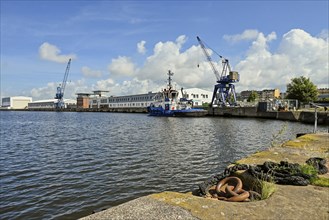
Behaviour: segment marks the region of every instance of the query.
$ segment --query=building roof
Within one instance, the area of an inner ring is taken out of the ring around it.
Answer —
[[[81,96],[87,96],[94,95],[94,93],[76,93],[76,95]]]
[[[18,98],[31,99],[32,101],[32,97],[20,96],[11,96],[9,97],[4,97],[1,99],[6,98]]]
[[[212,91],[210,91],[198,88],[186,88],[188,89],[183,88],[183,91],[189,92],[193,91],[194,93],[194,91],[205,92],[212,93]]]
[[[48,99],[46,100],[39,100],[31,102],[32,103],[48,103],[51,102],[56,103],[59,101],[56,99]],[[76,100],[70,99],[64,99],[64,102],[72,102],[76,103]]]

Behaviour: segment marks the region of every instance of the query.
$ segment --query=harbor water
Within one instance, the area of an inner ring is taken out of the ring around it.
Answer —
[[[0,159],[0,219],[76,219],[90,214],[94,211],[99,211],[148,194],[166,191],[188,192],[197,189],[197,185],[206,179],[220,172],[232,162],[251,154],[268,148],[273,140],[273,136],[283,131],[273,142],[284,141],[295,138],[297,133],[313,132],[313,126],[300,123],[261,119],[208,117],[196,118],[182,118],[150,117],[144,114],[81,112],[52,112],[0,111],[1,132]],[[318,131],[327,132],[327,126],[318,126]]]

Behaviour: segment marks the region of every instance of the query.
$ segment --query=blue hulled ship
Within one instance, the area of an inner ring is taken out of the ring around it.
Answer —
[[[179,98],[179,92],[172,87],[172,77],[174,73],[169,70],[168,73],[168,84],[166,88],[159,92],[157,96],[157,100],[148,107],[149,116],[169,116],[192,117],[198,117],[207,115],[207,111],[203,109],[193,108],[193,101],[188,99],[184,96],[183,89],[181,90],[182,94],[182,98]]]

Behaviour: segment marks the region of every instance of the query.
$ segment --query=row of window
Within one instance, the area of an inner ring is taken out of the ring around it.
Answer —
[[[205,99],[206,98],[207,100],[208,96],[207,94],[201,94],[200,97]],[[199,98],[199,94],[191,94],[191,97],[195,98]],[[189,96],[187,93],[187,98],[189,98]]]
[[[147,107],[148,105],[148,103],[121,103],[117,104],[109,104],[109,107]]]
[[[109,108],[113,108],[128,107],[126,108],[133,107],[147,107],[153,102],[129,102],[131,103],[127,102],[129,103],[108,103],[110,104],[106,103],[104,105],[104,103],[100,105],[100,107],[103,106],[108,106]],[[94,102],[97,100],[93,100],[93,106],[97,105],[97,102]],[[199,102],[194,102],[194,105],[196,106],[200,105],[199,104]],[[201,105],[204,103],[202,102],[200,104]]]
[[[113,97],[102,99],[101,98],[100,103],[104,104],[109,103],[129,102],[137,101],[138,102],[152,101],[157,98],[154,96],[148,95],[150,96],[146,96],[128,97]],[[191,94],[191,98],[197,99],[198,97],[199,99],[199,94]],[[206,94],[202,94],[201,93],[200,98],[208,99],[208,95]],[[95,104],[97,103],[97,100],[93,99],[95,100],[92,101],[94,105]],[[187,98],[189,98],[189,94],[187,94]],[[154,95],[156,95],[155,93]]]
[[[28,108],[54,108],[55,105],[54,102],[47,102],[43,103],[28,103]]]
[[[100,100],[100,103],[103,104],[111,103],[126,102],[131,102],[135,101],[139,102],[152,101],[155,99],[151,96],[142,96],[138,97],[114,97],[103,99]],[[93,104],[97,104],[98,100],[97,99],[93,99],[92,102]]]
[[[155,98],[152,96],[141,96],[137,97],[113,97],[109,98],[109,102],[112,103],[121,102],[138,101],[151,101]],[[208,99],[208,94],[200,94],[200,98],[207,99]],[[199,94],[191,94],[191,98],[199,98]],[[106,100],[100,102],[103,103],[107,103]],[[189,94],[187,94],[187,98],[189,98]]]
[[[157,99],[158,93],[153,93],[155,94],[148,94],[137,96],[130,97],[132,96],[111,97],[98,99],[93,99],[92,102],[93,105],[97,105],[97,103],[99,103],[103,105],[107,103],[109,107],[134,107],[139,106],[146,107],[148,102],[149,103],[150,103]],[[200,98],[199,97],[204,99],[208,99],[208,94],[190,94],[191,98],[196,99]],[[189,94],[187,94],[187,98],[189,98]]]
[[[108,99],[110,103],[124,102],[135,101],[149,101],[153,100],[153,96],[138,96],[136,97],[112,97]]]
[[[10,102],[10,97],[6,97],[8,98],[2,98],[2,103],[7,102],[11,103]]]

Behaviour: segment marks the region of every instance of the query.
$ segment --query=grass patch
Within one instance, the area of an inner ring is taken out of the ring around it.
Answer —
[[[317,175],[317,171],[315,167],[311,165],[306,164],[304,165],[299,166],[301,167],[301,172],[308,175],[315,176]]]
[[[271,182],[263,181],[261,179],[260,183],[261,187],[261,199],[263,200],[269,198],[277,189],[275,184],[273,183],[275,182]]]
[[[265,181],[265,176],[264,176],[260,179],[258,179],[260,188],[261,190],[261,200],[263,200],[269,198],[277,189],[273,178],[271,178],[267,181]]]
[[[307,165],[301,165],[301,172],[305,174],[311,175],[310,183],[313,185],[324,187],[329,187],[329,178],[322,177],[318,177],[316,168],[311,165],[305,164]]]
[[[329,178],[322,177],[318,177],[316,178],[315,178],[311,180],[311,184],[314,185],[324,187],[329,187]]]
[[[305,141],[316,141],[320,139],[314,135],[310,134],[307,134],[302,136],[298,139]]]

